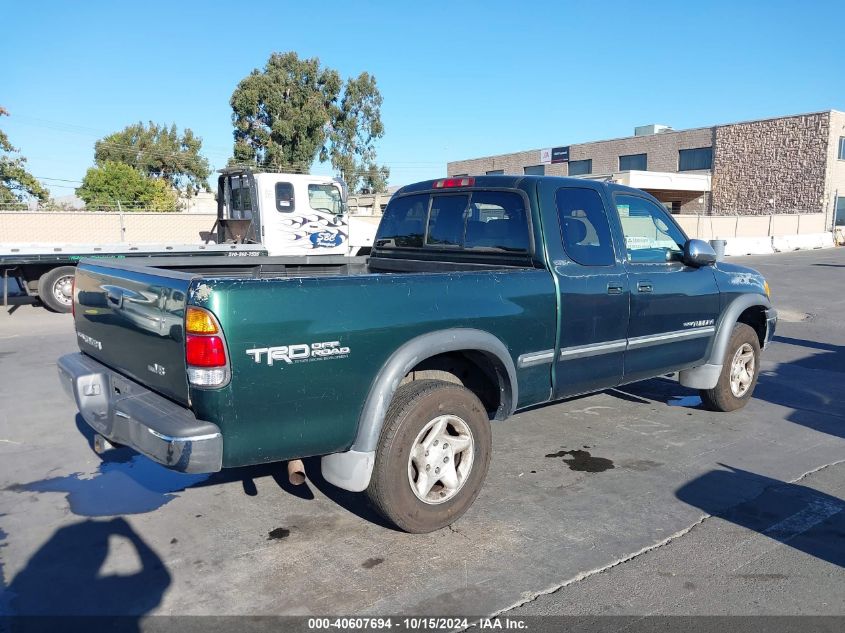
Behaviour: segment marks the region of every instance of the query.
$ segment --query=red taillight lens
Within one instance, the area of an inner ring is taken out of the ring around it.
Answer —
[[[226,365],[226,357],[225,346],[222,339],[217,336],[199,336],[187,335],[186,340],[186,358],[188,366],[203,367],[222,367]]]
[[[475,177],[462,177],[460,178],[449,178],[437,181],[433,184],[434,188],[449,188],[469,186],[473,186],[475,183]]]

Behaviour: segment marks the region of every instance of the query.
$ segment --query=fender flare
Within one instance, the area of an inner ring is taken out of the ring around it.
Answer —
[[[362,452],[375,451],[389,404],[404,377],[420,362],[442,353],[466,350],[480,352],[492,360],[496,368],[500,391],[500,405],[494,419],[505,419],[513,413],[518,399],[518,387],[514,362],[507,348],[499,339],[489,332],[467,328],[451,328],[421,335],[405,343],[393,353],[378,373],[371,387],[360,416],[356,438],[351,449]]]
[[[759,306],[767,310],[771,309],[771,304],[768,298],[763,295],[755,294],[745,294],[737,297],[727,306],[720,317],[710,350],[705,364],[686,370],[682,370],[679,374],[679,382],[684,386],[701,389],[711,389],[715,387],[722,369],[727,348],[734,326],[743,312],[750,307]]]

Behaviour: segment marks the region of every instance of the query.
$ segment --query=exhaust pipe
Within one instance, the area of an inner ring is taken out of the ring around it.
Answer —
[[[305,483],[306,478],[303,460],[297,459],[288,461],[287,466],[289,480],[291,484],[297,486]]]
[[[95,434],[93,441],[93,448],[97,454],[101,454],[116,447],[108,440],[100,434]]]

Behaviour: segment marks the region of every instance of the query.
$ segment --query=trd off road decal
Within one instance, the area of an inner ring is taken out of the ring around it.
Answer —
[[[351,351],[349,347],[341,345],[339,341],[331,341],[327,342],[317,342],[309,344],[294,344],[281,346],[247,349],[246,354],[252,357],[255,363],[259,364],[265,362],[269,366],[273,366],[275,362],[283,362],[287,364],[343,358],[347,358]]]

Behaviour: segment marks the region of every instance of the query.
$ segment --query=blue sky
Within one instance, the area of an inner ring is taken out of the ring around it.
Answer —
[[[631,135],[635,125],[659,122],[679,129],[770,116],[845,107],[845,56],[842,32],[845,2],[495,2],[270,2],[255,3],[171,2],[6,2],[3,11],[1,104],[11,113],[0,125],[29,160],[30,172],[44,179],[56,196],[68,195],[92,163],[94,140],[134,122],[152,120],[191,128],[204,139],[204,153],[216,168],[225,164],[232,146],[229,98],[238,81],[275,51],[295,51],[302,56],[315,56],[347,77],[365,70],[375,75],[384,98],[382,114],[387,134],[379,143],[379,160],[392,168],[392,185],[444,175],[448,160]],[[314,172],[328,173],[328,167],[315,165]]]

